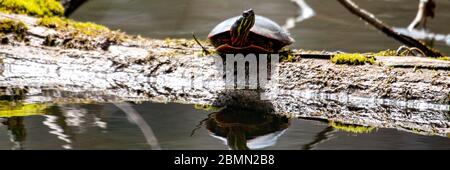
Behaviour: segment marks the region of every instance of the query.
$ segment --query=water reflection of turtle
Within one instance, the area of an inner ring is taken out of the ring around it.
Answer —
[[[269,113],[250,111],[252,110],[247,110],[228,108],[226,108],[218,112],[211,113],[205,121],[206,128],[212,136],[223,140],[231,149],[236,150],[255,149],[259,149],[274,145],[279,137],[283,134],[290,124],[290,120],[286,117]]]

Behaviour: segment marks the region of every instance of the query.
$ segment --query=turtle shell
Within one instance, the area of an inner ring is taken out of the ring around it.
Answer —
[[[217,49],[217,51],[222,52],[266,52],[270,53],[279,51],[284,46],[292,44],[294,40],[286,30],[273,21],[267,18],[262,16],[256,15],[255,20],[255,24],[251,29],[248,38],[247,44],[243,47],[235,47],[231,46],[230,28],[240,16],[237,16],[226,20],[220,23],[209,33],[208,38],[211,42]]]

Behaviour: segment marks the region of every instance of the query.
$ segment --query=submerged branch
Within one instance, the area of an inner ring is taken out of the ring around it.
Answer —
[[[436,6],[436,5],[433,0],[420,0],[417,13],[415,18],[410,24],[407,29],[410,31],[412,31],[418,27],[420,26],[421,27],[425,29],[426,29],[427,17],[429,17],[433,18],[435,14],[434,15],[434,10]]]
[[[146,122],[142,116],[129,104],[125,102],[121,102],[123,103],[113,103],[113,104],[124,112],[130,120],[138,126],[144,135],[145,138],[147,142],[151,147],[154,150],[161,150],[161,148],[155,135],[152,129]]]
[[[439,57],[444,56],[443,54],[437,51],[430,48],[419,41],[411,37],[394,31],[390,26],[378,19],[372,14],[356,5],[353,1],[349,0],[336,0],[339,2],[351,12],[364,20],[376,28],[384,33],[388,36],[393,38],[402,43],[410,47],[414,47],[418,48],[424,52],[427,56],[434,57]]]

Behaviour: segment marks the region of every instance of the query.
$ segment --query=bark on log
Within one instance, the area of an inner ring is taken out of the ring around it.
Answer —
[[[450,71],[445,69],[424,69],[397,67],[393,63],[404,62],[403,58],[380,57],[377,64],[354,66],[332,64],[329,60],[317,59],[301,59],[295,62],[284,62],[279,64],[278,84],[269,84],[268,87],[278,87],[278,93],[271,88],[266,89],[269,94],[277,93],[272,100],[260,100],[260,92],[253,90],[242,90],[226,89],[223,77],[219,72],[223,70],[216,63],[213,57],[198,56],[202,49],[192,41],[176,40],[178,42],[160,40],[131,38],[119,44],[111,45],[108,49],[86,50],[72,48],[50,47],[42,45],[48,35],[56,31],[48,28],[37,26],[34,18],[23,16],[3,14],[0,18],[5,16],[22,20],[29,25],[29,43],[13,42],[0,46],[1,69],[0,73],[0,87],[17,88],[28,87],[27,101],[50,102],[78,99],[82,100],[87,99],[98,102],[138,101],[171,102],[194,104],[209,104],[217,106],[226,106],[233,105],[265,109],[273,109],[274,113],[295,117],[325,119],[347,123],[379,127],[394,128],[419,133],[446,136],[450,133]],[[420,60],[432,66],[449,68],[450,62],[424,58]],[[413,66],[418,63],[409,63]]]

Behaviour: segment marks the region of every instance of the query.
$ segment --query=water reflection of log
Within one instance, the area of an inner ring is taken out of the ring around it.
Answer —
[[[449,131],[450,123],[450,116],[449,118],[450,109],[448,105],[439,105],[427,104],[420,101],[400,101],[384,99],[363,98],[340,94],[333,95],[327,94],[317,94],[306,92],[299,92],[296,94],[290,91],[286,93],[281,92],[277,100],[278,102],[274,106],[278,112],[287,113],[296,113],[295,116],[303,118],[315,118],[327,120],[332,120],[343,123],[377,127],[392,128],[422,134],[446,136]]]
[[[81,105],[74,103],[62,105],[63,104],[57,104],[54,106],[48,108],[45,116],[46,120],[42,123],[50,128],[49,133],[58,136],[56,137],[65,143],[61,147],[65,149],[72,149],[74,148],[73,144],[76,140],[76,135],[85,132],[90,126],[95,126],[101,129],[107,129],[107,123],[101,120],[102,114],[103,105],[91,105],[87,104]]]
[[[62,140],[64,143],[61,147],[65,149],[73,149],[72,145],[74,133],[72,131],[69,126],[65,116],[64,115],[64,111],[59,108],[59,107],[55,106],[48,108],[48,113],[49,114],[45,115],[46,120],[42,123],[50,128],[49,133],[52,134],[56,135],[58,139]]]
[[[92,124],[100,128],[105,129],[107,124],[101,120],[101,109],[96,107],[103,107],[100,105],[96,105],[91,108],[88,104],[81,107],[77,105],[69,102],[70,105],[61,105],[69,103],[65,102],[56,102],[51,104],[43,103],[41,96],[34,95],[33,88],[24,87],[26,88],[2,88],[0,91],[0,115],[2,123],[7,126],[10,133],[11,139],[15,144],[14,149],[22,149],[26,136],[26,131],[24,121],[25,116],[42,115],[46,118],[42,123],[49,127],[49,133],[54,135],[63,142],[62,148],[67,149],[73,149],[72,143],[74,142],[76,133],[82,133],[86,128]],[[88,113],[87,109],[96,109],[96,111]],[[77,127],[78,131],[72,129]],[[56,94],[59,96],[62,94]],[[76,103],[76,101],[71,101]]]

